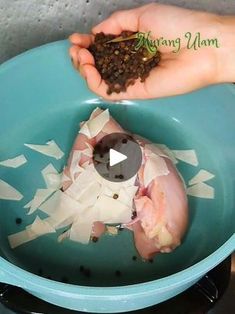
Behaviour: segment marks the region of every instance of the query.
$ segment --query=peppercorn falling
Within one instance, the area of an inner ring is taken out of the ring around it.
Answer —
[[[143,83],[148,76],[151,70],[158,65],[160,58],[160,53],[158,52],[150,57],[148,50],[144,46],[136,50],[136,46],[139,41],[135,38],[118,42],[108,42],[121,35],[107,35],[103,33],[99,33],[95,35],[94,43],[88,48],[94,57],[95,61],[95,65],[101,76],[108,86],[107,93],[108,95],[115,93],[125,92],[129,85],[133,85],[138,78]],[[121,36],[125,38],[130,36],[135,33],[127,31],[122,31]]]

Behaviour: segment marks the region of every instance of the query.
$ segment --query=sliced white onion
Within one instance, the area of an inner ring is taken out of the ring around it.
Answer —
[[[23,144],[27,147],[40,153],[54,158],[58,160],[59,159],[60,159],[65,155],[59,147],[54,140],[53,140],[48,142],[44,145],[30,144]]]
[[[58,189],[60,188],[62,184],[61,175],[55,168],[51,163],[47,165],[41,172],[47,187],[47,188]]]
[[[158,147],[162,150],[162,155],[159,156],[167,157],[175,164],[179,163],[178,162],[178,161],[175,157],[172,150],[167,146],[164,144],[152,144]]]
[[[33,223],[29,226],[25,228],[30,232],[31,232],[37,237],[50,233],[54,233],[56,232],[54,228],[46,221],[41,219],[37,216]]]
[[[23,244],[31,241],[35,239],[36,237],[36,236],[26,230],[24,230],[22,231],[8,236],[9,243],[11,248],[13,249]]]
[[[87,148],[81,151],[82,154],[86,156],[91,158],[93,155],[93,148],[89,143],[85,143],[87,147]]]
[[[138,186],[131,186],[129,187],[121,188],[118,195],[118,201],[129,207],[132,207],[133,203],[133,200],[139,188]]]
[[[215,175],[207,171],[208,170],[201,169],[193,178],[189,180],[188,184],[191,185],[193,185],[199,183],[208,181],[215,177]]]
[[[152,153],[163,157],[168,157],[169,159],[169,156],[165,153],[164,153],[163,149],[159,147],[160,143],[159,145],[155,144],[145,144],[144,147],[145,154],[147,157],[151,155]]]
[[[64,241],[66,239],[70,237],[70,229],[64,232],[58,236],[58,242],[60,243]]]
[[[77,200],[82,203],[85,207],[89,207],[93,206],[96,202],[101,192],[101,186],[99,182],[93,181],[88,185],[86,189],[83,189],[80,194],[78,198],[77,196]]]
[[[187,188],[187,193],[188,195],[200,198],[210,199],[214,199],[214,188],[205,183],[199,183]]]
[[[64,214],[66,213],[62,210],[60,210],[55,213],[57,214],[54,214],[51,216],[45,219],[46,222],[48,222],[48,224],[57,230],[62,228],[70,226],[76,219],[78,216],[78,214],[74,214],[68,213],[70,214]]]
[[[39,209],[55,219],[61,215],[62,215],[62,218],[66,219],[72,215],[76,214],[80,214],[84,209],[84,206],[79,202],[75,200],[65,193],[59,190],[58,190],[46,201],[39,207]]]
[[[5,160],[0,162],[0,166],[10,167],[13,168],[17,168],[21,166],[27,162],[27,160],[24,155],[20,155],[18,156],[17,156],[13,158]]]
[[[37,189],[34,197],[31,204],[30,209],[28,213],[28,215],[30,215],[36,211],[44,201],[49,198],[52,193],[55,192],[55,189],[48,188],[50,189]]]
[[[84,123],[79,133],[81,133],[85,135],[89,138],[93,138],[94,137],[100,133],[105,125],[109,122],[110,119],[109,110],[107,109],[103,111],[95,117],[91,116],[91,119]]]
[[[89,149],[92,153],[94,149],[92,145],[86,142],[87,143],[85,143],[88,149]]]
[[[68,177],[63,171],[61,179],[62,185],[66,182],[71,181],[71,179],[72,178]]]
[[[89,187],[93,181],[97,181],[93,179],[95,174],[94,170],[86,170],[82,172],[79,175],[75,180],[69,187],[70,188],[66,189],[66,193],[76,200],[78,200],[83,191],[87,189],[88,185]]]
[[[168,175],[169,173],[169,171],[166,163],[163,157],[161,157],[155,154],[151,154],[148,158],[145,164],[144,169],[144,186],[146,187],[150,184],[152,180],[159,176]]]
[[[173,155],[174,153],[175,158],[179,160],[184,161],[184,162],[194,166],[198,166],[199,163],[198,160],[195,150],[172,150]]]
[[[72,224],[70,231],[70,240],[82,243],[83,244],[87,244],[89,243],[92,230],[93,223],[89,222],[82,221],[78,219],[77,221]]]
[[[94,207],[98,209],[99,217],[98,221],[111,224],[116,223],[126,223],[130,221],[131,220],[132,212],[132,208],[123,204],[123,203],[119,202],[118,199],[114,199],[105,195],[101,195],[97,201]]]
[[[22,207],[27,209],[30,208],[32,204],[32,200],[30,201],[26,204]]]
[[[49,198],[42,204],[40,205],[39,209],[50,216],[53,214],[55,214],[56,210],[59,206],[60,202],[60,198],[61,198],[63,192],[60,190],[58,190]]]
[[[99,114],[103,112],[104,111],[100,108],[99,107],[95,108],[92,112],[90,116],[90,120],[95,118],[95,116],[97,116]]]
[[[72,153],[72,157],[71,164],[69,170],[70,168],[70,175],[72,179],[73,182],[75,179],[75,175],[78,173],[83,171],[83,168],[79,166],[79,164],[81,157],[81,151],[79,150],[74,150]]]
[[[12,200],[19,201],[23,198],[23,195],[17,190],[12,186],[6,182],[0,179],[0,199],[8,200]]]
[[[112,182],[108,180],[107,180],[102,177],[95,171],[94,170],[94,174],[95,180],[96,180],[104,187],[106,187],[113,191],[113,192],[118,191],[123,187],[134,186],[137,178],[137,175],[133,176],[133,177],[126,181],[120,182]]]
[[[91,136],[89,128],[87,122],[85,122],[81,124],[81,128],[79,132],[79,133],[83,134],[89,138],[91,138]]]
[[[55,232],[54,228],[53,228],[46,222],[42,220],[38,217],[36,217],[35,221],[24,230],[20,232],[8,236],[9,243],[11,248],[13,249],[21,245],[31,241],[43,235],[50,233]]]

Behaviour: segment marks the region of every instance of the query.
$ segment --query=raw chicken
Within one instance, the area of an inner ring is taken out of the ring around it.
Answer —
[[[186,194],[183,182],[175,167],[169,157],[158,147],[151,144],[143,138],[137,139],[143,151],[143,161],[136,180],[132,181],[132,186],[138,185],[138,190],[136,194],[133,198],[133,209],[136,213],[136,217],[132,220],[128,222],[119,221],[127,228],[133,231],[136,248],[141,256],[145,259],[150,259],[158,252],[166,253],[171,251],[179,245],[187,227],[188,215],[188,207]],[[126,133],[118,123],[111,117],[107,118],[107,112],[97,108],[91,115],[90,119],[86,122],[82,122],[80,132],[77,137],[71,152],[67,167],[64,169],[63,190],[66,193],[74,183],[78,177],[86,167],[92,166],[92,151],[95,145],[101,138],[107,134],[120,132]],[[94,221],[92,225],[91,237],[100,237],[105,230],[105,221]],[[102,183],[107,188],[112,188],[112,183]],[[99,197],[101,197],[103,192],[99,192]]]
[[[188,209],[187,198],[183,182],[172,162],[167,157],[161,157],[164,158],[168,168],[169,174],[156,177],[146,188],[144,186],[142,173],[144,169],[144,165],[141,169],[139,173],[140,186],[142,186],[135,198],[135,203],[137,214],[136,222],[132,226],[134,233],[136,247],[139,253],[143,258],[148,259],[152,258],[156,252],[168,253],[178,246],[187,228],[188,216]]]

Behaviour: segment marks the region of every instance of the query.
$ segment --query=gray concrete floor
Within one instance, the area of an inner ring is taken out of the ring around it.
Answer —
[[[134,7],[151,2],[151,0],[71,0],[0,0],[0,63],[28,49],[53,41],[66,38],[75,31],[88,32],[93,26],[118,9],[122,9]],[[159,0],[158,2],[177,5],[190,8],[230,14],[235,14],[235,0]]]

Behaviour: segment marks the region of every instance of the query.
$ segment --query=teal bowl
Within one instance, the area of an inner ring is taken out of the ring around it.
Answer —
[[[23,54],[0,66],[0,161],[23,153],[28,161],[24,166],[14,169],[0,167],[0,178],[17,188],[25,197],[18,202],[0,200],[0,281],[21,287],[36,296],[46,301],[66,308],[83,311],[104,313],[125,312],[159,303],[178,294],[192,285],[235,250],[235,89],[232,84],[220,85],[207,88],[182,96],[142,101],[128,101],[108,103],[89,91],[84,81],[73,68],[68,53],[68,42],[62,41],[37,48]],[[111,113],[124,128],[141,135],[154,142],[167,144],[171,149],[195,149],[199,160],[199,167],[194,167],[182,162],[176,165],[187,183],[200,169],[206,169],[216,176],[208,183],[215,188],[215,199],[201,199],[189,196],[190,217],[188,230],[181,246],[171,253],[156,256],[153,263],[143,262],[139,257],[134,262],[132,257],[137,254],[133,245],[132,234],[125,230],[117,237],[103,236],[98,243],[93,243],[87,246],[68,241],[58,245],[56,234],[41,237],[14,250],[10,249],[7,238],[8,235],[22,230],[35,219],[38,212],[29,216],[23,207],[32,197],[36,189],[44,187],[40,172],[48,163],[52,163],[58,171],[62,170],[79,127],[79,122],[87,118],[93,109],[98,106],[110,109]],[[65,153],[64,159],[57,160],[44,156],[25,147],[24,143],[44,143],[51,139],[55,140]],[[89,278],[79,271],[81,266],[87,267],[92,271]],[[22,223],[17,226],[15,218],[22,218]],[[118,278],[115,274],[117,270],[122,274]]]

